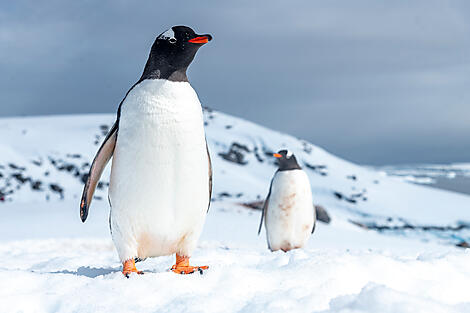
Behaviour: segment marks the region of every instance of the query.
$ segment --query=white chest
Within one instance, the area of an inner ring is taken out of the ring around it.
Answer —
[[[189,83],[185,82],[175,82],[157,79],[159,80],[146,80],[137,85],[127,96],[121,108],[121,117],[119,125],[119,136],[131,137],[135,140],[140,140],[134,136],[143,136],[147,139],[155,138],[151,142],[164,144],[163,140],[167,137],[171,137],[172,140],[183,140],[200,139],[201,133],[203,136],[202,111],[200,103],[196,93]]]
[[[152,247],[159,246],[154,243],[160,241],[161,250],[171,251],[181,237],[199,233],[208,207],[209,193],[208,160],[203,123],[202,110],[198,97],[189,83],[163,80],[147,80],[134,87],[122,105],[117,140],[113,160],[109,192],[112,208],[111,218],[116,229],[120,228],[120,236],[127,236],[138,242],[142,236],[152,239]]]

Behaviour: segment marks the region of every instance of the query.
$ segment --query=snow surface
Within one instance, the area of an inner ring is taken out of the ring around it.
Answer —
[[[0,312],[414,312],[470,312],[470,249],[459,249],[452,244],[470,238],[465,231],[440,232],[400,231],[384,234],[359,228],[349,221],[390,225],[396,225],[404,221],[412,225],[456,225],[470,221],[470,196],[413,185],[340,159],[309,143],[218,112],[205,111],[207,135],[214,166],[214,199],[199,244],[191,263],[211,266],[202,277],[198,274],[180,276],[167,271],[174,261],[172,257],[153,258],[136,265],[147,274],[126,279],[121,275],[118,257],[109,235],[106,187],[98,191],[85,224],[80,222],[78,205],[82,187],[80,175],[87,167],[104,135],[103,125],[111,126],[113,115],[67,116],[32,118],[0,119],[0,174],[0,188],[6,201],[1,202],[0,237]],[[320,223],[304,250],[271,253],[267,248],[264,233],[256,235],[261,212],[243,207],[241,203],[264,199],[275,167],[269,153],[285,147],[291,149],[301,162],[310,178],[315,203],[325,206],[333,221],[328,225]],[[226,154],[231,148],[241,154],[240,164],[228,161],[237,153]],[[54,191],[50,184],[58,184],[64,191]],[[29,179],[20,184],[18,174]]]

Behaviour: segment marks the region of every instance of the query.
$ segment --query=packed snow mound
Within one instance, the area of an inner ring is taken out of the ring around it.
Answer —
[[[36,204],[6,204],[4,218],[0,220],[0,282],[1,313],[24,312],[216,312],[342,312],[376,313],[381,312],[440,312],[470,312],[470,303],[467,286],[470,282],[470,250],[421,243],[409,238],[393,237],[366,232],[347,223],[320,224],[305,249],[272,253],[267,248],[264,236],[256,236],[259,212],[247,210],[225,201],[217,201],[209,213],[200,242],[191,259],[193,264],[210,266],[203,274],[177,275],[168,270],[174,262],[174,256],[153,258],[137,263],[138,269],[144,271],[145,275],[132,275],[128,280],[120,273],[121,267],[107,227],[107,204],[99,200],[85,225],[80,222],[73,200]]]
[[[64,240],[27,241],[0,246],[0,255],[9,257],[0,270],[0,278],[3,286],[0,290],[3,300],[0,312],[206,312],[412,312],[440,313],[463,312],[470,309],[467,289],[462,287],[468,282],[458,268],[470,262],[470,255],[454,255],[432,259],[420,255],[392,256],[369,252],[334,252],[315,249],[295,250],[288,253],[250,250],[245,248],[234,249],[208,244],[201,247],[193,258],[194,263],[211,260],[211,268],[203,275],[196,274],[183,276],[168,271],[174,258],[162,257],[146,261],[138,269],[146,271],[143,276],[132,275],[129,279],[123,278],[110,240]],[[24,301],[28,294],[41,295],[41,301]],[[240,255],[245,255],[244,261],[240,261]]]
[[[310,143],[210,109],[205,109],[204,114],[207,138],[212,158],[214,173],[213,201],[230,201],[238,203],[250,203],[264,200],[268,190],[269,184],[276,167],[272,153],[286,147],[294,152],[310,179],[315,203],[325,207],[332,217],[350,221],[356,225],[385,232],[405,234],[457,244],[470,240],[470,196],[405,183],[397,178],[388,177],[383,173],[359,166],[338,158]],[[3,139],[0,148],[0,200],[7,202],[25,202],[61,199],[75,199],[78,203],[90,164],[105,135],[116,118],[113,114],[85,115],[15,118],[0,119],[0,133]],[[109,165],[95,194],[95,201],[106,201],[109,170]]]

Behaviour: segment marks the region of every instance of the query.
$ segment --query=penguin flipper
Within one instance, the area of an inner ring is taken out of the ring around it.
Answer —
[[[314,233],[316,226],[316,217],[314,217],[313,226],[311,233],[312,235]]]
[[[115,147],[117,136],[118,124],[117,120],[108,133],[104,141],[98,151],[96,155],[90,168],[87,180],[85,184],[81,200],[80,207],[80,218],[84,223],[88,215],[89,208],[97,185],[104,169],[111,158],[113,154]]]
[[[264,202],[263,208],[262,209],[262,213],[259,227],[258,231],[258,235],[260,234],[263,222],[269,202],[269,200],[271,192],[272,186],[272,181],[274,180],[271,180],[271,182],[268,194]]]
[[[207,139],[206,142],[206,147],[208,158],[208,166],[209,184],[209,201],[208,205],[207,212],[209,211],[211,199],[212,193],[212,166],[211,159],[207,143]]]

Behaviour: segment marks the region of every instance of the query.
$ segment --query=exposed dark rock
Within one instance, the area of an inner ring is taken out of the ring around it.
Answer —
[[[27,169],[25,167],[21,167],[16,165],[12,163],[7,164],[9,165],[9,167],[15,170],[18,170],[23,171]]]
[[[470,248],[470,244],[469,243],[465,241],[461,241],[460,243],[456,244],[457,247],[466,248]]]
[[[312,145],[305,141],[302,141],[303,151],[309,154],[311,154],[312,150]]]
[[[98,182],[97,187],[97,189],[104,189],[105,185],[106,187],[109,186],[109,183],[101,182],[102,181]]]
[[[316,215],[317,220],[324,223],[328,224],[331,222],[331,218],[323,206],[319,205],[315,205]]]
[[[250,150],[244,145],[234,142],[231,146],[228,152],[224,153],[219,153],[220,156],[224,159],[228,161],[242,165],[244,165],[248,163],[245,159],[245,154],[250,152]]]
[[[82,183],[85,184],[87,180],[89,175],[88,173],[85,173],[80,176],[81,178]]]
[[[365,197],[365,195],[367,192],[368,191],[364,189],[362,192],[358,193],[352,194],[349,196],[347,196],[339,192],[335,191],[333,193],[334,195],[337,199],[346,201],[350,203],[355,204],[360,200],[367,201],[367,197]]]
[[[52,191],[60,194],[61,199],[63,199],[64,198],[63,193],[63,188],[58,185],[59,184],[50,184],[49,187]]]
[[[313,165],[306,162],[304,162],[305,166],[309,169],[322,176],[327,176],[328,174],[327,170],[327,166],[325,165]]]
[[[346,177],[346,178],[354,181],[357,181],[357,176],[355,175],[349,175],[347,176]]]
[[[109,130],[109,126],[107,125],[106,125],[102,124],[104,125],[100,125],[100,129],[103,136],[107,135],[107,134]]]
[[[37,191],[41,190],[42,182],[38,180],[36,181],[31,181],[31,187],[32,189]]]
[[[75,168],[75,165],[71,164],[65,164],[61,166],[60,165],[57,169],[60,171],[63,171],[64,170],[68,172],[72,172]]]
[[[232,197],[232,195],[226,192],[222,192],[217,195],[220,197]]]
[[[204,112],[211,113],[213,112],[213,109],[207,106],[203,106],[202,108]]]
[[[253,201],[251,202],[241,203],[242,206],[256,210],[262,210],[264,203],[264,201]]]
[[[19,183],[23,184],[31,179],[29,177],[25,177],[21,174],[23,173],[14,173],[10,175],[12,176],[11,177],[15,178]]]
[[[338,192],[334,192],[333,194],[340,200],[343,199],[344,196],[342,196],[344,195]]]
[[[264,162],[264,160],[259,153],[259,149],[256,145],[254,149],[254,154],[256,158],[259,162]]]
[[[425,225],[413,225],[406,222],[400,225],[381,225],[374,222],[361,222],[352,220],[348,220],[353,224],[362,228],[371,230],[375,230],[380,232],[385,231],[392,231],[409,230],[432,231],[437,231],[444,232],[448,231],[452,232],[459,231],[465,229],[470,229],[470,225],[468,224],[462,223],[455,226],[447,226]],[[388,221],[391,219],[389,218],[386,220]]]
[[[40,160],[34,160],[30,161],[35,165],[38,166],[42,166],[42,161]]]
[[[264,155],[269,157],[273,157],[274,151],[273,151],[270,149],[264,146],[262,148]]]

